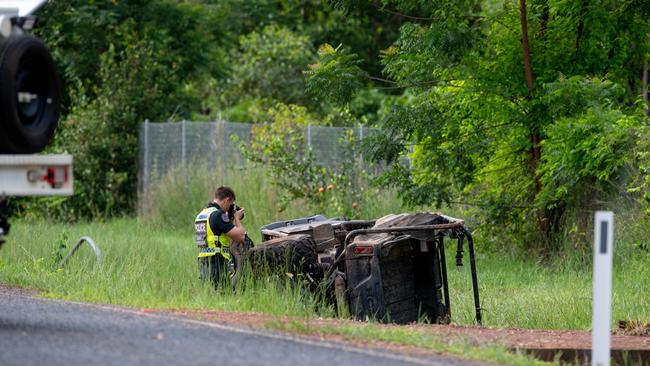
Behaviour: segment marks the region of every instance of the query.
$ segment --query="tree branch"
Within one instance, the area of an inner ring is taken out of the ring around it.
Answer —
[[[397,89],[401,89],[410,87],[429,86],[436,85],[441,82],[452,82],[458,80],[456,79],[432,80],[427,81],[415,82],[404,84],[394,81],[380,78],[372,76],[367,76],[370,80],[382,82],[389,84],[393,84],[393,86],[379,87],[375,87],[378,89],[384,90]]]

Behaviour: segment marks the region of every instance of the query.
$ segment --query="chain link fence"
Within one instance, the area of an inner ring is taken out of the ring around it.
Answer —
[[[146,194],[149,186],[158,180],[174,167],[198,161],[205,163],[224,174],[227,169],[234,167],[243,167],[247,166],[247,161],[241,154],[232,137],[236,135],[241,142],[251,141],[251,130],[252,124],[221,121],[205,122],[193,122],[153,123],[146,121],[141,124],[139,136],[139,192]],[[340,141],[350,129],[356,140],[361,141],[371,133],[377,133],[375,129],[371,130],[362,125],[352,128],[313,126],[309,125],[305,132],[305,139],[307,147],[311,149],[316,160],[324,166],[332,167],[342,158],[344,153],[341,148]]]

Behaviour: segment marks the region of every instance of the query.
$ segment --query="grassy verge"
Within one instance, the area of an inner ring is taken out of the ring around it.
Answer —
[[[141,218],[125,218],[104,222],[61,224],[44,221],[15,220],[8,243],[0,251],[0,282],[40,289],[48,296],[67,299],[148,308],[175,309],[203,309],[259,312],[273,315],[305,318],[334,316],[334,311],[294,287],[278,285],[274,280],[245,278],[235,290],[214,287],[198,280],[195,246],[193,236],[193,217],[210,198],[217,180],[187,171],[169,177],[148,196],[143,198],[145,203]],[[476,244],[480,292],[486,327],[542,328],[588,330],[591,325],[591,265],[584,255],[570,253],[552,265],[539,263],[523,256],[487,253],[478,240]],[[299,322],[279,322],[268,327],[308,334],[330,334],[371,341],[376,339],[507,364],[529,364],[534,362],[522,356],[513,355],[499,347],[480,347],[470,342],[441,340],[429,335],[398,328],[387,329],[371,324],[334,327],[326,326],[307,328]],[[620,234],[615,242],[613,321],[624,319],[649,320],[650,303],[644,295],[650,292],[650,268],[647,264],[650,257],[638,240],[644,233],[629,234],[634,226],[619,220]],[[303,202],[296,202],[284,212],[279,212],[276,205],[278,194],[260,171],[234,171],[220,179],[218,183],[232,186],[238,194],[238,203],[247,208],[245,224],[255,241],[259,242],[259,227],[269,222],[314,214]],[[465,254],[465,267],[456,268],[454,258],[455,248],[450,245],[447,250],[451,301],[452,321],[461,325],[474,325],[474,312],[468,258]],[[56,268],[57,261],[80,236],[90,236],[100,245],[105,260],[98,266],[90,249],[84,246],[62,271]],[[364,218],[377,218],[387,213],[402,211],[399,200],[385,193],[361,203]]]
[[[193,238],[189,235],[158,229],[136,219],[120,219],[104,223],[65,225],[43,222],[15,221],[8,243],[0,251],[0,281],[42,289],[55,296],[101,302],[144,307],[235,309],[245,311],[312,316],[316,305],[296,301],[296,296],[288,286],[280,292],[269,283],[249,284],[245,293],[220,293],[216,297],[213,289],[198,281]],[[568,261],[549,266],[527,259],[483,253],[478,245],[477,262],[481,300],[484,311],[484,324],[489,327],[506,327],[589,330],[591,326],[591,265]],[[650,302],[643,294],[650,292],[648,256],[630,254],[623,243],[617,243],[618,251],[615,256],[612,311],[613,321],[627,319],[649,320]],[[473,325],[474,315],[469,266],[455,267],[453,251],[449,250],[448,265],[453,322],[463,325]],[[68,237],[68,247],[80,236],[89,235],[100,245],[105,259],[102,266],[97,266],[91,250],[84,245],[63,271],[57,271],[53,263],[63,235]]]
[[[72,225],[53,224],[42,221],[15,221],[9,242],[0,252],[0,282],[43,290],[45,296],[65,299],[144,308],[173,309],[201,309],[256,312],[307,319],[315,317],[334,317],[332,308],[324,307],[295,287],[278,285],[276,281],[267,279],[255,280],[247,277],[235,290],[221,288],[216,290],[211,286],[198,280],[194,248],[192,238],[170,231],[158,230],[146,223],[135,219],[120,219],[104,223],[84,223]],[[532,364],[537,362],[525,357],[512,354],[502,348],[481,346],[460,340],[451,341],[404,329],[384,329],[376,324],[306,327],[300,322],[277,322],[259,325],[272,329],[302,334],[339,336],[362,341],[380,340],[397,344],[403,344],[458,356],[515,365]],[[101,265],[97,264],[90,248],[83,246],[62,270],[55,267],[58,250],[65,237],[70,245],[78,238],[85,235],[92,237],[101,248],[104,260]],[[455,296],[453,302],[461,300]]]
[[[312,298],[289,286],[278,286],[275,281],[248,279],[234,291],[223,289],[216,290],[198,280],[193,241],[191,235],[163,229],[137,219],[119,219],[104,223],[56,224],[43,221],[15,221],[9,242],[0,252],[0,282],[40,289],[52,297],[146,308],[235,310],[258,312],[281,316],[286,315],[308,318],[315,316],[334,316],[332,309],[320,306]],[[591,267],[572,261],[549,266],[516,257],[498,256],[482,253],[479,246],[477,260],[485,326],[493,327],[589,329],[591,318]],[[385,330],[375,326],[323,327],[309,330],[292,323],[278,325],[274,328],[307,333],[344,335],[363,340],[380,339],[475,358],[509,364],[525,364],[531,360],[512,355],[497,347],[477,347],[468,343],[430,339],[431,335],[413,334],[397,329]],[[642,294],[647,293],[649,273],[647,258],[628,255],[624,243],[617,243],[619,250],[615,260],[613,319],[648,319],[650,304]],[[459,269],[454,267],[453,255],[448,255],[448,262],[453,322],[463,325],[472,325],[474,314],[468,265]],[[84,246],[63,270],[57,270],[54,264],[59,247],[66,237],[68,246],[84,234],[92,237],[102,248],[104,263],[98,266],[90,249]]]
[[[337,336],[350,341],[360,341],[366,344],[372,344],[378,341],[399,345],[406,345],[443,354],[462,356],[462,358],[493,362],[505,365],[548,365],[549,363],[532,359],[522,354],[515,354],[502,347],[494,345],[480,345],[473,341],[460,337],[448,338],[442,338],[406,327],[383,327],[373,323],[331,326],[327,325],[307,325],[298,321],[287,322],[283,321],[276,321],[265,324],[266,328],[314,336]]]

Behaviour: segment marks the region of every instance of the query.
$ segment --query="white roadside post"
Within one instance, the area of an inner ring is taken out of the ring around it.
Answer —
[[[610,366],[610,347],[611,338],[610,334],[611,312],[612,274],[613,250],[613,233],[614,217],[612,211],[597,211],[595,215],[593,278],[593,307],[592,330],[592,366]]]

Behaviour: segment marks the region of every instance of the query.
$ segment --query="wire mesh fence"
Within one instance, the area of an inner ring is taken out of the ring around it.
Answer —
[[[244,167],[249,163],[242,155],[233,138],[235,136],[244,143],[251,141],[251,132],[252,124],[227,122],[228,121],[155,123],[146,121],[140,125],[139,142],[139,191],[145,194],[151,184],[157,181],[173,168],[180,165],[191,164],[198,161],[224,174],[230,167]],[[313,126],[309,125],[305,130],[306,147],[310,149],[318,163],[327,167],[333,167],[345,157],[340,141],[349,133],[357,142],[379,131],[369,129],[362,125],[352,128]]]

